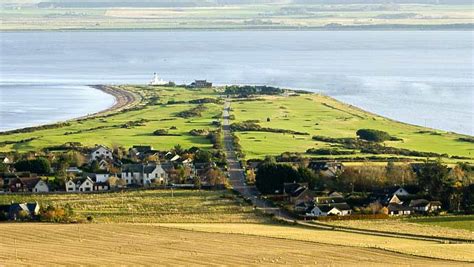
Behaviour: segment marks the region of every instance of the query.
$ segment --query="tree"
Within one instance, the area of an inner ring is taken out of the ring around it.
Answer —
[[[17,171],[28,171],[33,173],[42,174],[50,174],[51,172],[51,166],[49,161],[45,158],[36,158],[38,159],[22,160],[16,162],[14,166]]]
[[[273,194],[277,192],[282,193],[284,183],[298,182],[301,180],[298,171],[294,169],[291,165],[270,163],[265,162],[259,166],[256,176],[256,185],[260,192],[264,194]]]
[[[418,183],[422,189],[424,189],[426,193],[429,193],[433,198],[441,200],[447,208],[449,201],[449,191],[452,185],[452,181],[450,181],[449,176],[449,171],[447,166],[443,165],[439,160],[435,162],[425,162],[419,170],[417,175]]]
[[[208,163],[212,162],[212,155],[209,151],[203,150],[201,150],[196,152],[194,157],[194,161],[198,163]]]
[[[305,167],[300,167],[299,166],[298,171],[300,177],[300,181],[303,182],[307,182],[309,186],[310,189],[314,189],[315,187],[320,185],[320,177],[310,169]]]
[[[367,141],[377,142],[381,142],[389,140],[393,139],[392,138],[387,132],[371,129],[359,129],[356,133],[357,136],[359,136],[359,138]]]

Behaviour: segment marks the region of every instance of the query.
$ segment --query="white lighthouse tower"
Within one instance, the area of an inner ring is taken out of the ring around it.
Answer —
[[[150,81],[149,85],[164,85],[168,84],[168,82],[163,80],[164,79],[159,78],[159,77],[155,71],[153,79]]]

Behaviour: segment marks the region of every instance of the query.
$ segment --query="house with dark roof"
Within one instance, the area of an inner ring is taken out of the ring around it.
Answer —
[[[9,188],[10,192],[49,192],[49,188],[45,181],[38,177],[18,177],[20,178],[15,178],[10,180]]]
[[[346,216],[351,214],[352,213],[352,209],[350,207],[347,203],[337,203],[333,204],[329,204],[317,205],[309,208],[306,213],[306,216],[314,217],[323,216],[328,216],[332,215],[339,216]]]
[[[341,174],[344,170],[344,166],[341,162],[331,161],[313,161],[308,164],[308,167],[317,173],[321,174],[324,177],[335,177]]]
[[[439,201],[429,201],[425,199],[414,199],[410,201],[409,206],[409,207],[413,209],[414,212],[424,214],[432,213],[441,210],[442,206],[441,202]]]
[[[208,88],[212,87],[212,83],[207,81],[208,80],[196,80],[190,84],[189,87],[194,88]]]
[[[292,203],[296,204],[302,202],[311,202],[313,199],[313,193],[309,190],[308,185],[308,183],[284,183],[283,188],[283,195]]]
[[[31,219],[37,219],[35,218],[39,215],[40,207],[40,206],[37,201],[32,203],[12,203],[9,208],[8,216],[9,220]]]
[[[150,185],[153,183],[167,184],[167,175],[166,171],[162,168],[161,164],[151,163],[146,164],[124,164],[122,167],[122,174],[121,178],[126,180],[128,185],[134,184],[139,185]]]

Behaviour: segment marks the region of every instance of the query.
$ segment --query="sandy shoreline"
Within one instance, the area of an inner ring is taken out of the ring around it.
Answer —
[[[26,132],[35,130],[38,128],[52,126],[57,124],[64,123],[93,117],[102,115],[107,113],[124,109],[132,106],[140,101],[140,97],[133,93],[129,91],[112,86],[106,85],[89,85],[89,87],[94,89],[99,90],[114,97],[115,103],[111,106],[103,110],[94,113],[72,118],[65,120],[31,126],[13,129],[4,131],[0,131],[0,134],[4,135],[22,132]]]

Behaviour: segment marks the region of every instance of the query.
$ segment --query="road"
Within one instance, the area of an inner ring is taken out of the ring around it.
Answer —
[[[230,122],[229,118],[230,112],[230,101],[226,100],[224,105],[223,116],[223,125],[224,147],[228,168],[229,180],[233,188],[241,194],[245,198],[250,199],[255,207],[265,213],[273,214],[281,219],[294,220],[291,215],[278,207],[274,206],[272,202],[260,197],[260,193],[255,186],[247,185],[245,181],[245,176],[244,171],[238,158],[235,151],[232,134],[230,127]]]

